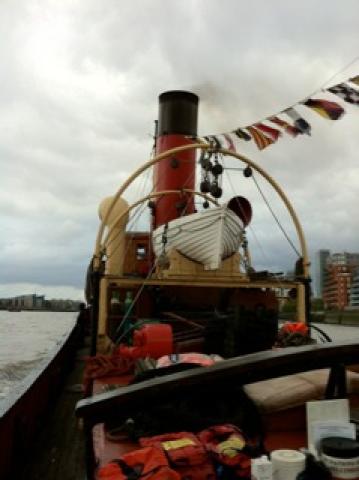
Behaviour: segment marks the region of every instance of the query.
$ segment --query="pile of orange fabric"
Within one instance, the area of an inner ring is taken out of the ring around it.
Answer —
[[[233,425],[226,424],[211,427],[199,433],[198,437],[215,462],[227,470],[227,474],[223,478],[227,476],[238,478],[246,478],[250,477],[251,467],[251,459],[247,451],[247,443],[241,430]]]
[[[179,474],[170,468],[165,455],[160,449],[153,447],[148,447],[125,454],[118,460],[113,461],[98,470],[98,480],[134,480],[142,478],[148,480],[180,480],[181,478]]]
[[[250,477],[251,456],[254,451],[248,444],[242,432],[235,425],[225,424],[211,427],[195,435],[189,432],[180,432],[163,434],[158,436],[141,438],[140,443],[142,448],[128,453],[99,469],[97,477],[101,480],[135,480],[139,479],[154,480],[214,480],[218,478],[223,480],[234,479],[245,479]]]
[[[85,396],[90,394],[91,385],[93,380],[108,376],[117,376],[127,374],[132,372],[134,367],[134,363],[132,360],[124,358],[118,355],[98,355],[91,357],[85,357],[85,367],[83,381],[84,392]]]
[[[305,323],[301,322],[286,322],[279,330],[275,347],[280,347],[297,346],[306,345],[314,342],[309,335],[309,328]]]
[[[181,479],[202,480],[212,480],[216,478],[214,469],[205,449],[201,443],[195,435],[189,432],[178,432],[176,433],[170,433],[147,438],[140,439],[141,446],[153,446],[163,450],[166,454],[170,464],[180,475]]]

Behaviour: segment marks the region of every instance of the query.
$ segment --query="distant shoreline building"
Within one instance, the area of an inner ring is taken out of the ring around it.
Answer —
[[[322,296],[325,308],[330,309],[337,309],[341,310],[349,308],[359,308],[359,253],[354,253],[344,252],[331,254],[329,250],[321,250],[319,253],[319,287],[322,286]]]
[[[357,273],[353,276],[351,288],[350,293],[350,301],[349,303],[351,308],[358,308],[359,310],[359,273],[357,270]]]
[[[316,273],[315,271],[316,277],[316,296],[322,298],[325,280],[326,268],[326,263],[327,259],[330,255],[330,250],[326,249],[322,249],[317,252]]]
[[[79,309],[80,301],[76,301],[69,299],[54,299],[46,300],[45,295],[27,294],[6,298],[0,299],[0,308],[4,309],[15,310],[34,310],[55,311],[78,311]]]
[[[26,295],[22,295],[13,297],[9,299],[9,306],[11,307],[31,310],[34,309],[44,309],[45,296],[43,295],[39,296],[35,294],[28,294]]]

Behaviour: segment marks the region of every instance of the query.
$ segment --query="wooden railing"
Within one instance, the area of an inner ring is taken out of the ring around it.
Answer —
[[[156,402],[169,400],[179,395],[189,395],[208,389],[218,388],[231,382],[236,382],[239,386],[263,380],[301,372],[323,368],[330,368],[334,366],[359,363],[359,344],[353,342],[319,344],[301,347],[291,347],[279,350],[271,350],[247,355],[222,361],[210,367],[202,367],[156,378],[81,400],[76,406],[76,415],[83,418],[92,425],[109,419],[114,416],[118,421],[121,417],[125,419],[142,407]]]

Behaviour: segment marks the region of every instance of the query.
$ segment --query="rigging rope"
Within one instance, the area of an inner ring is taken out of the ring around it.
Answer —
[[[323,83],[322,83],[320,87],[313,91],[311,93],[301,100],[301,102],[303,102],[309,99],[314,95],[324,90],[324,87],[331,82],[334,78],[342,73],[359,60],[359,56],[355,57],[347,64],[342,68],[335,73]],[[273,114],[271,114],[270,117],[276,116],[281,114],[285,111],[283,109]],[[285,110],[296,107],[298,104],[298,102],[295,102],[295,103],[291,105],[286,107]],[[268,120],[269,116],[266,116],[256,122],[257,123],[262,122]]]
[[[132,222],[131,229],[138,220],[138,219],[142,214],[147,205],[143,204],[137,207],[134,214],[130,221]],[[189,174],[184,183],[190,182],[195,175],[195,170]],[[192,196],[191,194],[185,195],[186,201],[184,208],[185,211]],[[106,246],[107,247],[117,239],[119,232],[110,240]],[[154,192],[158,185],[159,180],[158,178],[156,182],[152,187],[151,192]],[[149,174],[152,169],[148,169],[146,173],[145,180],[148,180]],[[126,249],[125,254],[127,254],[131,242],[129,242]],[[158,203],[163,197],[165,196],[160,196],[162,197],[158,197]],[[106,257],[111,259],[111,256]],[[151,154],[153,156],[153,149]],[[135,237],[133,233],[132,238]],[[143,187],[144,189],[144,184]]]
[[[314,92],[310,95],[312,95],[316,93],[320,90],[321,90],[337,76],[346,70],[352,65],[358,61],[359,60],[359,56],[356,56],[347,64],[337,72],[334,74],[326,81]]]
[[[251,225],[247,225],[256,242],[258,247],[261,252],[263,257],[268,264],[269,262],[268,258],[257,236],[254,231],[253,227]],[[273,276],[276,281],[277,281],[279,288],[285,288],[279,276],[274,273]],[[227,171],[226,172],[227,179],[231,187],[234,194],[235,194],[235,190],[233,186],[233,184]]]
[[[253,174],[252,178],[259,192],[272,215],[276,222],[278,226],[293,249],[300,259],[301,255],[298,250],[295,246],[291,239],[290,239],[288,235],[281,224],[278,218],[275,214],[268,201]]]
[[[146,204],[142,204],[138,206],[137,206],[133,215],[129,222],[129,227],[130,228],[126,231],[130,233],[129,237],[132,241],[135,235],[135,231],[129,229],[133,228],[146,208]],[[141,186],[143,193],[145,190],[145,184],[148,179],[151,170],[149,169],[144,177],[142,177],[142,184],[143,182],[142,188]],[[116,240],[121,233],[122,232],[117,232],[110,240],[105,246],[106,249]],[[126,256],[130,247],[131,243],[132,242],[128,242],[125,252],[125,256]],[[107,259],[111,258],[112,255],[108,255]]]
[[[156,259],[151,269],[148,273],[142,284],[138,290],[132,302],[130,307],[128,308],[123,317],[116,330],[116,333],[120,331],[122,327],[130,315],[143,290],[145,286],[145,281],[150,279],[151,276],[157,265],[157,259]],[[116,345],[118,345],[124,336],[128,335],[126,334],[132,329],[130,328],[119,337],[116,341]]]
[[[194,194],[187,194],[185,195],[186,199],[186,202],[184,208],[184,210],[186,210],[188,206],[188,204],[193,195]],[[194,176],[196,171],[192,171],[188,176],[184,183],[185,184],[190,181]],[[135,217],[140,210],[144,210],[147,206],[144,204],[138,206],[136,212],[134,216]],[[159,178],[156,183],[157,184],[154,184],[150,192],[154,192],[158,184],[159,180]],[[164,195],[159,197],[158,198],[158,202],[163,198],[166,196]],[[127,254],[127,251],[130,246],[130,241],[129,243],[126,252]],[[149,174],[149,169],[148,172]],[[177,194],[172,194],[175,195]]]

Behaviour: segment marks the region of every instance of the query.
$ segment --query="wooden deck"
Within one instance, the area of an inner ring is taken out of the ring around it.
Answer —
[[[78,350],[75,364],[66,381],[65,386],[56,403],[36,441],[30,454],[30,460],[24,463],[23,473],[15,478],[19,480],[42,480],[46,479],[57,480],[85,480],[85,463],[83,433],[74,414],[76,403],[83,397],[78,388],[82,381],[82,376],[84,365],[83,357],[88,354],[88,347],[85,348]]]

